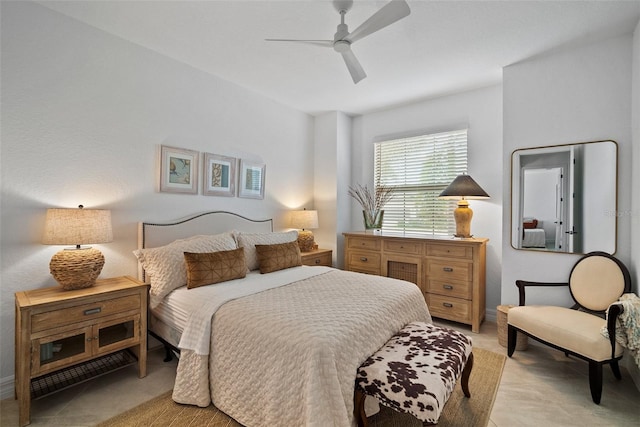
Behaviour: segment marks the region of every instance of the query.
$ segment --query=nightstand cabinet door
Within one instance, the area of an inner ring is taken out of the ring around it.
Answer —
[[[140,316],[139,314],[122,319],[117,319],[100,323],[93,328],[95,333],[92,338],[93,354],[111,353],[122,348],[127,348],[139,342],[140,334]]]
[[[32,345],[31,376],[35,377],[87,359],[91,357],[92,350],[91,341],[91,337],[93,333],[93,328],[89,326],[84,328],[72,330],[32,340]]]

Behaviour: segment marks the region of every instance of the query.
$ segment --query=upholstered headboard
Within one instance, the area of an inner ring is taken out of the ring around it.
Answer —
[[[254,220],[235,213],[223,211],[212,211],[189,216],[176,220],[165,222],[138,222],[138,249],[150,248],[162,246],[177,240],[201,234],[211,235],[233,230],[256,233],[273,231],[273,219]],[[139,263],[138,268],[138,276],[140,280],[145,280],[144,271]]]

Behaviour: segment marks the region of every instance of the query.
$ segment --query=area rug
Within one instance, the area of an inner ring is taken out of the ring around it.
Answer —
[[[469,383],[471,398],[464,397],[459,382],[441,414],[438,426],[443,427],[455,426],[476,427],[484,427],[488,425],[491,411],[499,385],[506,357],[500,354],[474,347],[474,364]],[[243,426],[212,405],[206,408],[178,404],[172,401],[170,391],[98,425],[98,427],[155,427],[178,426],[203,427],[241,427]],[[405,427],[422,426],[421,422],[409,415],[401,414],[381,406],[381,412],[369,418],[369,426],[374,427]]]

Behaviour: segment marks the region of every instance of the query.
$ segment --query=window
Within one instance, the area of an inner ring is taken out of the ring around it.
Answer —
[[[394,187],[394,196],[385,206],[383,230],[440,235],[453,235],[455,231],[455,221],[452,214],[456,206],[456,201],[438,199],[439,194],[459,175],[467,172],[467,129],[386,141],[375,143],[374,173],[376,186]]]

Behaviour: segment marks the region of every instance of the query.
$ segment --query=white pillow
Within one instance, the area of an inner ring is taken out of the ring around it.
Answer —
[[[239,247],[243,247],[245,252],[245,259],[249,270],[255,270],[259,268],[259,263],[255,246],[256,244],[261,245],[281,244],[296,241],[298,237],[298,232],[294,230],[287,232],[259,233],[253,233],[235,232]]]
[[[184,239],[177,240],[167,245],[155,248],[139,249],[133,252],[149,277],[151,301],[151,306],[155,307],[160,300],[174,289],[186,285],[187,279],[186,264],[184,256],[184,252],[202,253],[236,249],[238,246],[231,231],[222,234],[212,235],[199,235]]]

